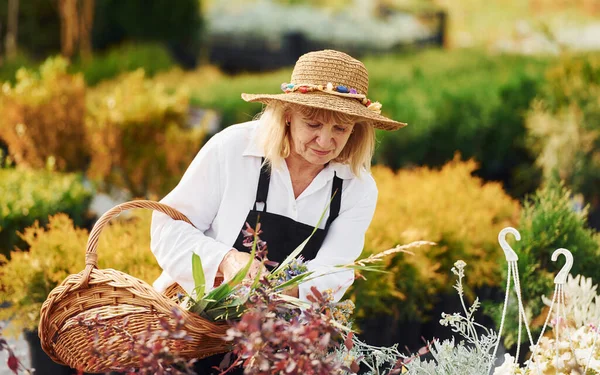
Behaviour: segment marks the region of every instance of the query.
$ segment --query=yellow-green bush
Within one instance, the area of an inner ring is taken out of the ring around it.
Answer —
[[[420,168],[393,173],[389,168],[374,166],[373,175],[378,185],[379,195],[376,212],[365,239],[365,254],[369,255],[416,240],[435,241],[439,245],[417,248],[414,256],[401,254],[387,260],[386,267],[388,274],[366,274],[367,280],[354,283],[351,295],[356,302],[358,319],[380,312],[392,314],[398,319],[422,319],[431,307],[434,295],[450,291],[453,282],[450,272],[453,263],[460,258],[470,264],[466,281],[469,287],[477,287],[485,285],[499,285],[500,271],[497,265],[504,256],[496,241],[499,230],[508,225],[515,225],[518,213],[518,203],[507,196],[499,183],[485,183],[471,174],[478,167],[474,161],[463,162],[456,158],[439,170]]]
[[[59,171],[73,171],[82,170],[88,161],[85,126],[85,99],[86,87],[81,74],[71,75],[67,73],[67,61],[61,57],[47,59],[41,66],[38,72],[21,68],[17,73],[17,81],[14,86],[7,82],[3,84],[0,99],[0,138],[6,142],[11,156],[17,164],[38,168],[42,168],[49,164]]]
[[[125,188],[135,196],[141,197],[164,194],[173,188],[203,143],[204,131],[201,127],[190,129],[186,127],[189,96],[186,89],[167,90],[163,85],[146,78],[143,69],[124,75],[113,81],[102,84],[89,92],[87,105],[88,113],[86,122],[89,134],[92,157],[88,175],[106,188],[113,186]]]
[[[592,212],[600,210],[600,134],[597,129],[600,121],[600,54],[575,56],[565,55],[560,62],[548,70],[546,83],[530,110],[527,119],[528,137],[533,153],[538,155],[537,162],[542,168],[546,178],[552,178],[556,175],[563,179],[574,192],[583,194],[592,207]]]
[[[37,219],[42,225],[48,222],[48,216],[61,212],[68,214],[77,225],[82,225],[85,221],[87,212],[92,196],[92,191],[84,186],[82,178],[79,174],[69,174],[40,170],[32,170],[21,168],[14,169],[0,169],[0,253],[8,254],[20,242],[16,231],[21,231],[33,224]]]
[[[47,230],[36,224],[26,229],[22,236],[30,247],[29,251],[16,251],[12,252],[10,261],[0,255],[0,301],[10,303],[9,307],[0,309],[0,320],[12,319],[11,327],[18,332],[22,329],[33,330],[38,326],[40,307],[52,289],[64,280],[68,275],[82,271],[85,266],[85,250],[88,234],[86,230],[75,227],[70,219],[65,214],[58,214],[50,218]],[[160,270],[150,250],[149,228],[152,213],[144,212],[129,219],[113,221],[101,234],[98,250],[99,260],[99,268],[112,268],[132,275],[150,283],[160,274]]]

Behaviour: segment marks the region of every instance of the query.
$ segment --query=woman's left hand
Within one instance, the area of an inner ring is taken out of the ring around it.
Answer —
[[[226,254],[219,267],[219,272],[223,275],[224,281],[229,281],[242,269],[246,266],[250,259],[250,255],[249,253],[237,251],[236,249],[233,249]],[[268,272],[264,266],[258,260],[254,259],[248,272],[245,279],[253,280],[259,272],[264,275]]]

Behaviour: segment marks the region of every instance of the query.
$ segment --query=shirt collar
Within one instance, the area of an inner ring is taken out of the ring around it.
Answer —
[[[328,172],[327,178],[329,179],[333,178],[334,174],[338,177],[342,179],[351,179],[355,177],[351,170],[350,166],[348,164],[344,164],[335,162],[330,162],[326,168]]]

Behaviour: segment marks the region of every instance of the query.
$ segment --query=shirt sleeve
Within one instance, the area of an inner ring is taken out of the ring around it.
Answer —
[[[364,244],[365,233],[370,224],[374,214],[378,193],[374,181],[371,180],[372,184],[364,195],[351,207],[341,212],[331,225],[327,235],[316,257],[306,265],[310,271],[314,271],[314,275],[319,277],[299,285],[299,299],[307,301],[306,296],[310,294],[311,287],[315,286],[319,291],[331,290],[334,294],[334,301],[339,301],[354,281],[354,270],[344,270],[335,266],[348,264],[356,260],[361,254]]]
[[[224,256],[232,247],[217,241],[204,234],[210,227],[218,211],[222,195],[220,161],[220,141],[217,134],[205,144],[190,165],[179,183],[161,202],[180,211],[190,219],[194,226],[182,221],[171,219],[168,215],[158,212],[153,213],[151,228],[151,249],[163,271],[163,275],[154,283],[154,287],[162,291],[172,282],[176,282],[189,293],[194,289],[194,284],[192,272],[192,253],[200,256],[206,280],[206,290],[212,290],[218,267]]]

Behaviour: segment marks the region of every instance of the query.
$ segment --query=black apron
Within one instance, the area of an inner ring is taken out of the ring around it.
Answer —
[[[243,235],[241,230],[246,228],[246,222],[254,229],[260,221],[262,233],[260,235],[261,240],[265,241],[267,246],[267,259],[280,263],[300,245],[313,232],[314,227],[294,220],[288,217],[268,212],[266,203],[268,194],[271,174],[270,169],[265,163],[263,158],[263,165],[261,169],[255,202],[253,207],[249,212],[236,240],[233,246],[239,251],[251,252],[250,249],[243,245]],[[311,260],[315,258],[326,236],[331,224],[339,214],[341,204],[342,180],[334,174],[331,194],[332,200],[330,206],[330,212],[324,229],[318,228],[301,253],[305,260]],[[218,367],[225,354],[218,354],[198,361],[194,369],[198,375],[218,374],[217,370],[212,369],[214,365]],[[227,374],[236,375],[243,375],[243,368],[239,368]],[[263,203],[263,210],[257,210],[257,203]]]

